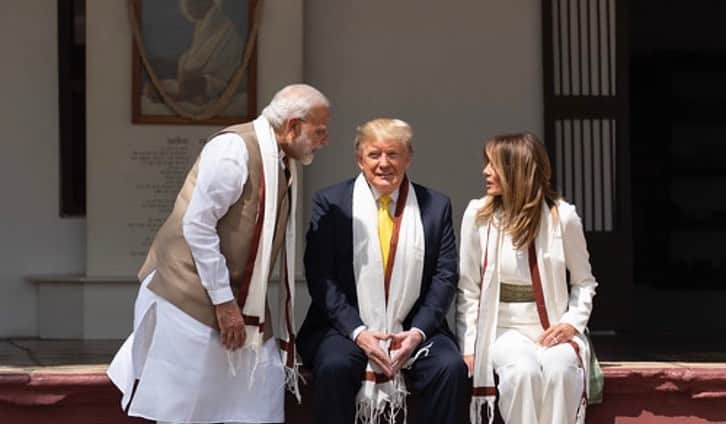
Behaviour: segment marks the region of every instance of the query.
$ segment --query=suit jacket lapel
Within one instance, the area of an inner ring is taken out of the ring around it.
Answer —
[[[427,192],[422,188],[412,183],[412,185],[416,194],[419,206],[424,233],[424,281],[428,281],[427,275],[430,273],[431,255],[433,251],[431,244],[434,238],[432,233],[436,225],[431,221],[432,217],[430,213],[430,199]]]

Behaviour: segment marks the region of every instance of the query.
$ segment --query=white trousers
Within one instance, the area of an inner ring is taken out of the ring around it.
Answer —
[[[157,424],[189,424],[187,423],[179,423],[164,421],[157,421]],[[247,423],[230,422],[228,422],[226,423],[223,424],[245,424]]]
[[[583,392],[583,371],[579,366],[579,360],[572,346],[565,342],[549,348],[543,347],[536,343],[536,338],[543,332],[541,326],[537,325],[519,325],[515,327],[498,327],[497,336],[493,348],[493,363],[495,371],[499,378],[498,388],[499,394],[498,408],[506,424],[567,424],[576,422],[576,416]]]
[[[157,424],[189,424],[187,423],[177,423],[165,421],[157,421]],[[245,424],[247,423],[230,422],[228,422],[226,423],[223,424]]]
[[[240,351],[242,367],[234,375],[229,372],[227,352],[220,340],[218,332],[196,320],[148,289],[152,273],[141,285],[135,306],[134,331],[115,356],[107,371],[111,380],[124,394],[121,403],[123,409],[128,408],[128,414],[152,420],[185,423],[219,423],[226,422],[275,423],[284,421],[285,373],[276,341],[272,338],[263,344],[258,353],[256,371],[252,373],[254,366],[254,353],[246,350]],[[135,380],[139,382],[134,393]],[[249,385],[254,378],[254,388]]]

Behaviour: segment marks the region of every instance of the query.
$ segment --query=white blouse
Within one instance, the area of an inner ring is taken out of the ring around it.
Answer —
[[[505,232],[502,238],[502,242],[499,261],[500,269],[500,282],[510,284],[531,286],[531,276],[529,268],[529,258],[528,249],[524,248],[520,249],[515,249],[510,235]],[[538,315],[535,302],[500,302],[498,312],[498,327],[516,328],[520,326],[531,326],[539,324],[539,315]]]
[[[510,284],[527,285],[531,285],[531,279],[528,260],[528,252],[526,248],[518,249],[514,248],[511,236],[506,232],[502,239],[500,263],[500,274],[501,282]]]

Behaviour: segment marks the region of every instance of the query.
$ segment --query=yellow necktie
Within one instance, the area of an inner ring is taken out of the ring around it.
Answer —
[[[378,221],[378,231],[383,263],[384,273],[387,268],[387,264],[390,247],[390,243],[393,231],[394,223],[388,207],[391,200],[390,196],[384,195],[379,198]]]

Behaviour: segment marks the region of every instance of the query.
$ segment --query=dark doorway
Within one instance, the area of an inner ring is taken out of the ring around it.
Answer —
[[[586,234],[593,272],[600,284],[589,326],[590,330],[607,334],[626,329],[631,325],[632,273],[632,241],[630,211],[630,188],[628,136],[628,62],[625,0],[547,0],[542,3],[544,116],[544,138],[553,160],[555,186],[565,199],[576,206]]]
[[[553,160],[556,187],[577,207],[584,224],[594,273],[600,284],[589,326],[602,360],[723,361],[726,356],[726,322],[719,313],[726,303],[726,248],[721,247],[726,231],[726,26],[721,25],[726,12],[726,2],[713,0],[544,0],[542,4],[544,108],[545,140]]]
[[[697,336],[719,340],[726,327],[720,313],[726,302],[726,249],[723,244],[726,233],[726,57],[726,27],[722,24],[726,11],[726,2],[701,0],[673,1],[640,0],[630,3],[629,35],[630,43],[630,128],[634,265],[634,332]]]
[[[60,172],[60,215],[66,217],[84,216],[86,211],[86,73],[85,0],[57,0],[58,26],[58,84]]]

